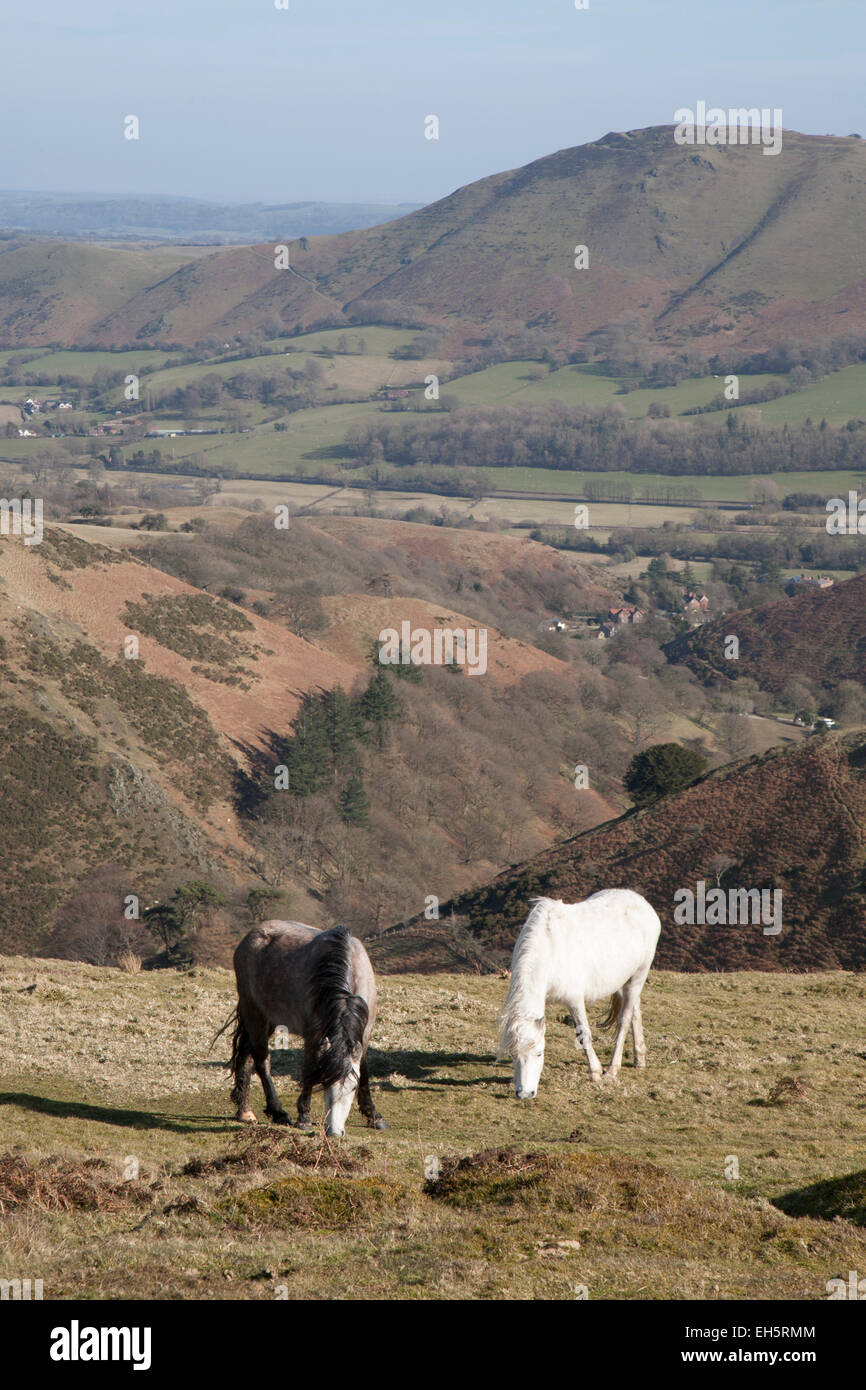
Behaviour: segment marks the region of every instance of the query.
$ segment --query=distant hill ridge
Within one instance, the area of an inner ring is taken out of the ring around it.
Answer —
[[[505,322],[543,330],[551,340],[573,347],[604,326],[627,319],[632,331],[660,349],[685,343],[715,351],[731,344],[760,350],[784,337],[818,341],[866,330],[866,280],[860,252],[866,212],[866,146],[856,137],[809,136],[785,130],[781,153],[765,159],[761,145],[686,146],[675,143],[673,125],[605,136],[462,187],[447,197],[384,225],[291,243],[289,269],[275,269],[273,244],[219,249],[177,265],[178,247],[137,250],[12,240],[0,245],[0,337],[11,344],[88,341],[116,345],[133,342],[191,344],[207,336],[319,322],[328,315],[364,319],[374,304],[412,306],[461,335],[495,330]],[[588,247],[589,269],[575,269],[575,247]]]
[[[419,204],[400,205],[303,201],[277,204],[253,203],[226,203],[171,196],[125,197],[109,195],[0,191],[0,227],[63,237],[94,238],[189,240],[218,243],[259,241],[268,236],[328,235],[378,224],[413,211]]]

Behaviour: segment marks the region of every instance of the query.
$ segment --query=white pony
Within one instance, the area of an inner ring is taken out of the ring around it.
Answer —
[[[640,1010],[640,995],[653,960],[661,928],[658,914],[642,896],[626,888],[599,891],[583,902],[571,905],[544,897],[532,900],[534,904],[515,944],[511,966],[511,979],[503,1015],[497,1059],[514,1058],[514,1088],[519,1099],[532,1099],[536,1094],[544,1060],[545,1007],[548,1000],[567,1006],[575,1023],[577,1044],[585,1049],[593,1082],[602,1078],[602,1067],[594,1050],[585,1004],[611,996],[609,1012],[602,1026],[608,1026],[619,1016],[613,1052],[606,1076],[616,1078],[621,1064],[626,1033],[632,1026],[636,1068],[646,1066],[646,1050]]]

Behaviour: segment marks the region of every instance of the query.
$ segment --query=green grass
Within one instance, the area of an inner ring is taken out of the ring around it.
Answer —
[[[597,408],[612,405],[620,406],[633,418],[644,417],[651,402],[667,405],[674,416],[693,406],[705,404],[722,392],[724,384],[722,377],[691,378],[673,387],[640,390],[619,394],[621,379],[603,375],[594,369],[572,364],[553,372],[546,372],[536,381],[530,375],[540,370],[538,362],[523,361],[498,364],[447,383],[442,390],[458,397],[462,403],[482,405],[502,404],[509,405],[545,404],[555,399],[570,405]],[[741,392],[762,385],[771,380],[770,375],[741,375]]]
[[[849,420],[866,418],[866,363],[859,363],[832,374],[823,380],[796,393],[759,406],[762,421],[767,424],[801,423],[810,417],[816,425],[825,417],[829,425],[844,426]]]
[[[245,434],[235,434],[218,437],[190,437],[164,441],[145,441],[145,446],[156,443],[166,461],[180,461],[192,454],[203,454],[208,463],[231,474],[260,473],[264,474],[305,473],[316,475],[351,461],[342,444],[350,426],[372,417],[378,408],[374,403],[363,402],[298,411],[286,417],[287,431],[277,432],[272,427]],[[125,454],[143,446],[137,444],[125,448]]]
[[[140,372],[146,367],[160,367],[176,359],[178,355],[154,348],[119,352],[77,350],[60,350],[46,353],[24,364],[20,369],[23,374],[40,374],[40,380],[54,382],[57,375],[75,375],[89,381],[97,371],[109,371]],[[5,359],[17,353],[2,354]]]
[[[839,1269],[866,1267],[866,1232],[858,1225],[862,1184],[847,1178],[863,1167],[860,1098],[866,1075],[860,1040],[866,980],[854,975],[652,975],[643,996],[649,1068],[594,1087],[557,1008],[548,1009],[547,1057],[536,1102],[515,1101],[508,1064],[494,1062],[493,1044],[506,981],[476,976],[384,976],[371,1054],[375,1100],[392,1128],[369,1132],[354,1108],[343,1144],[263,1126],[250,1130],[235,1124],[225,1072],[226,1038],[207,1049],[235,1000],[230,972],[210,969],[130,975],[67,962],[0,957],[0,1103],[4,1132],[0,1185],[13,1193],[2,1221],[5,1277],[43,1277],[46,1297],[209,1298],[572,1299],[581,1284],[593,1298],[819,1299]],[[299,1061],[296,1051],[271,1053],[278,1091],[293,1110]],[[799,1215],[786,1216],[769,1203],[821,1183],[834,1185],[798,1198]],[[252,1105],[263,1113],[256,1081]]]
[[[707,404],[724,391],[723,376],[690,378],[673,387],[638,390],[619,395],[620,380],[580,365],[567,366],[532,381],[531,374],[539,370],[539,364],[530,361],[499,364],[448,383],[443,389],[464,403],[483,406],[543,404],[556,399],[568,404],[597,408],[612,405],[621,406],[631,418],[644,417],[652,402],[668,406],[673,417],[692,407]],[[742,408],[759,411],[764,424],[802,424],[809,417],[817,424],[823,417],[832,425],[843,426],[850,419],[866,418],[866,364],[858,364],[835,372],[820,382],[784,397]],[[741,396],[780,378],[778,374],[741,374],[739,378]],[[728,411],[720,411],[698,419],[722,420]]]
[[[575,497],[583,495],[587,483],[631,484],[636,504],[645,490],[657,493],[689,487],[696,489],[701,499],[708,502],[746,502],[756,478],[751,475],[723,476],[692,475],[672,476],[658,474],[629,472],[593,473],[583,470],[538,469],[523,467],[504,467],[479,469],[488,478],[492,489],[523,490],[541,493],[573,493]],[[842,470],[825,471],[808,471],[760,475],[772,479],[778,487],[780,498],[788,493],[805,491],[819,493],[825,497],[844,496],[849,488],[857,488],[863,476],[860,472]]]

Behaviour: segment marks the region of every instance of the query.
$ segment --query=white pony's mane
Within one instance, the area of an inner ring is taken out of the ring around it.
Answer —
[[[542,959],[539,950],[539,930],[546,925],[550,908],[557,905],[551,898],[539,897],[530,900],[532,907],[515,945],[511,965],[511,978],[503,1012],[500,1021],[500,1035],[497,1051],[497,1061],[527,1050],[543,1035],[544,1030],[542,1002],[541,1026],[538,1021],[538,997],[541,989],[543,1001],[547,983],[542,974]]]

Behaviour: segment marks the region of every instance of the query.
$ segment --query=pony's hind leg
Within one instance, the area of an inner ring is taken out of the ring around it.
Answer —
[[[599,1081],[602,1076],[602,1067],[598,1057],[593,1047],[591,1031],[586,1011],[584,1000],[580,999],[571,1009],[572,1017],[575,1024],[577,1045],[584,1049],[588,1062],[592,1081]]]
[[[232,1055],[232,1069],[234,1074],[235,1084],[231,1093],[231,1099],[236,1106],[237,1120],[255,1124],[256,1118],[250,1107],[249,1094],[253,1060],[250,1039],[239,1012],[235,1030]]]
[[[640,998],[635,999],[632,1020],[632,1026],[634,1049],[634,1066],[641,1069],[646,1068],[646,1061],[647,1051],[643,1029],[640,1002]]]
[[[252,1060],[262,1085],[265,1097],[265,1113],[275,1124],[290,1124],[289,1118],[279,1101],[270,1071],[268,1046],[272,1027],[266,1018],[257,1010],[248,1010],[246,1020],[247,1031],[249,1035]]]
[[[367,1055],[365,1050],[360,1063],[360,1078],[357,1096],[359,1109],[370,1127],[382,1130],[387,1129],[388,1125],[376,1109],[370,1091]]]
[[[623,987],[621,994],[621,1003],[612,1056],[605,1075],[612,1079],[616,1078],[621,1065],[626,1035],[633,1024],[636,1010],[638,1021],[637,1027],[642,1039],[639,1009],[639,997],[643,982],[643,978],[638,981],[629,980]]]

